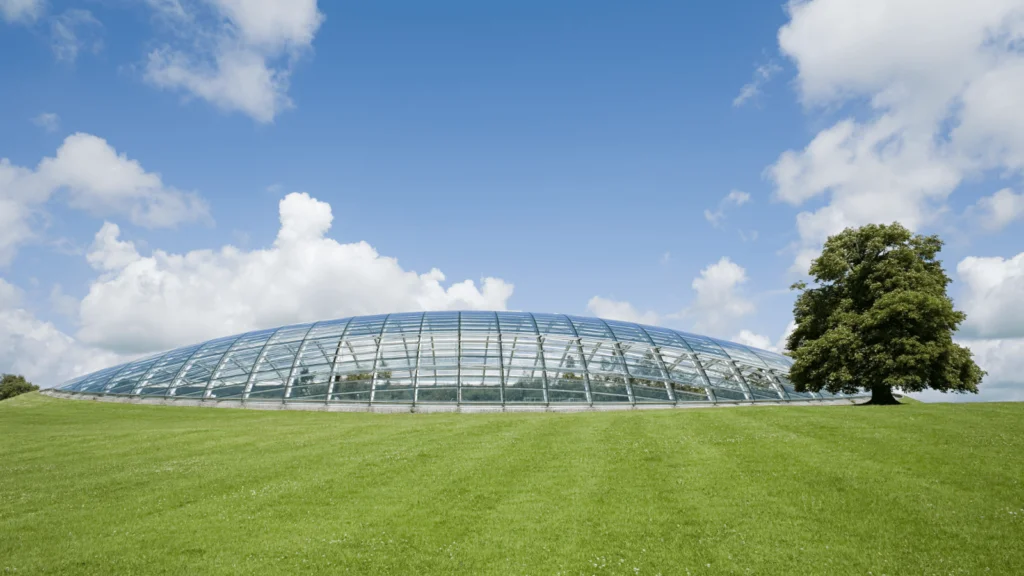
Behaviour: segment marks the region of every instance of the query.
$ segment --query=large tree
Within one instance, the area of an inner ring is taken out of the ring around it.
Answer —
[[[809,269],[814,284],[798,283],[792,287],[801,291],[794,306],[796,328],[787,339],[787,348],[795,362],[789,374],[797,390],[853,393],[871,390],[870,404],[896,404],[892,389],[913,392],[927,389],[975,393],[984,373],[973,361],[971,351],[953,342],[952,336],[966,315],[956,310],[946,292],[950,280],[936,257],[943,244],[937,236],[915,235],[897,223],[890,225],[869,225],[856,229],[848,229],[826,240],[823,251]]]

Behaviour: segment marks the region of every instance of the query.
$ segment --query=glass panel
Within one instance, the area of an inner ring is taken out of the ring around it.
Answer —
[[[545,335],[557,335],[573,337],[576,335],[574,328],[567,317],[561,315],[547,314],[532,314],[535,320],[540,334]]]
[[[794,386],[785,373],[773,370],[772,372],[776,378],[780,381],[783,388],[791,399],[798,400],[807,400],[814,399],[813,395],[808,392],[797,392]]]
[[[311,401],[358,402],[503,402],[508,403],[587,402],[589,390],[593,402],[708,402],[708,387],[722,400],[814,399],[819,395],[795,392],[787,376],[793,360],[783,355],[694,334],[625,322],[555,314],[468,311],[389,314],[339,319],[247,333],[179,349],[80,377],[63,384],[60,389],[96,393],[186,397],[241,398],[249,385],[249,397]],[[822,392],[821,398],[846,397]]]
[[[378,369],[373,397],[373,402],[413,402],[414,370],[400,370]]]
[[[533,316],[527,313],[505,312],[500,312],[497,314],[501,333],[509,335],[516,334],[532,334],[536,335],[537,329],[533,319]]]
[[[202,397],[211,378],[224,355],[240,337],[232,337],[208,342],[201,347],[189,360],[177,378],[176,382],[172,384],[173,388],[169,390],[169,394],[178,397]]]
[[[340,338],[351,319],[346,318],[344,319],[332,320],[323,322],[319,322],[314,325],[307,334],[306,339]]]
[[[765,367],[767,366],[761,358],[755,354],[747,347],[737,344],[719,340],[714,341],[725,350],[731,358],[737,361],[759,367]]]
[[[138,392],[139,395],[148,396],[165,396],[175,377],[187,361],[200,346],[193,346],[188,348],[177,349],[167,354],[160,359],[144,381],[140,383],[141,387]]]
[[[765,369],[737,363],[737,366],[746,383],[752,395],[756,399],[768,399],[777,400],[781,399],[770,378]]]
[[[646,344],[652,343],[645,332],[639,325],[631,323],[609,320],[605,321],[617,340],[621,342],[626,342]]]
[[[697,353],[707,356],[722,358],[730,358],[713,340],[704,337],[679,331],[675,331],[676,335],[683,339],[687,346]]]
[[[124,364],[102,370],[87,376],[75,383],[73,388],[68,387],[70,391],[85,392],[98,393],[103,391],[112,377],[125,368]]]
[[[571,316],[569,318],[574,326],[579,337],[606,340],[613,340],[613,335],[609,328],[603,321],[592,318],[586,318]]]
[[[310,366],[302,366],[298,368],[292,382],[292,388],[288,400],[307,401],[325,401],[329,389],[330,363]]]
[[[156,363],[164,356],[162,354],[153,357],[136,361],[128,365],[126,369],[118,374],[107,383],[107,394],[131,394],[137,385],[139,381],[149,370]]]

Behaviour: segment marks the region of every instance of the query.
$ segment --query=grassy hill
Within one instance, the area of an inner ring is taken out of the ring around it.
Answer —
[[[1024,404],[912,404],[896,407],[779,407],[567,414],[366,414],[275,412],[111,404],[53,399],[33,393],[0,403],[0,574],[435,574],[1024,574]]]

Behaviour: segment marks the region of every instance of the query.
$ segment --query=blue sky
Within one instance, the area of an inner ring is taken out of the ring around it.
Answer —
[[[953,294],[972,319],[960,334],[990,373],[985,399],[1024,398],[1020,359],[1024,354],[1024,202],[1019,179],[1024,160],[1024,113],[1011,96],[1024,88],[1022,2],[987,0],[972,9],[958,2],[824,0],[716,3],[510,2],[277,2],[270,0],[172,0],[81,2],[0,0],[0,159],[0,220],[11,232],[0,236],[0,342],[0,370],[18,370],[44,381],[155,349],[268,325],[374,311],[455,307],[506,308],[613,316],[696,330],[765,347],[777,346],[791,318],[792,284],[826,235],[849,225],[898,220],[917,230],[943,235]]]

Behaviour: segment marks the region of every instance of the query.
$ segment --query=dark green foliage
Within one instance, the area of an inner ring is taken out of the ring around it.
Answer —
[[[815,280],[814,288],[800,282],[793,287],[802,291],[793,308],[797,327],[788,338],[787,347],[795,361],[789,375],[797,390],[853,393],[862,390],[872,390],[872,403],[892,403],[892,389],[913,392],[927,389],[975,393],[984,373],[973,361],[971,351],[954,343],[951,337],[966,315],[955,309],[945,290],[950,281],[936,257],[943,243],[937,236],[915,235],[897,223],[890,225],[872,225],[846,230],[827,239],[822,253],[811,265],[810,274]]]
[[[22,394],[39,390],[39,387],[30,383],[22,375],[4,374],[0,380],[0,400],[4,400]]]

